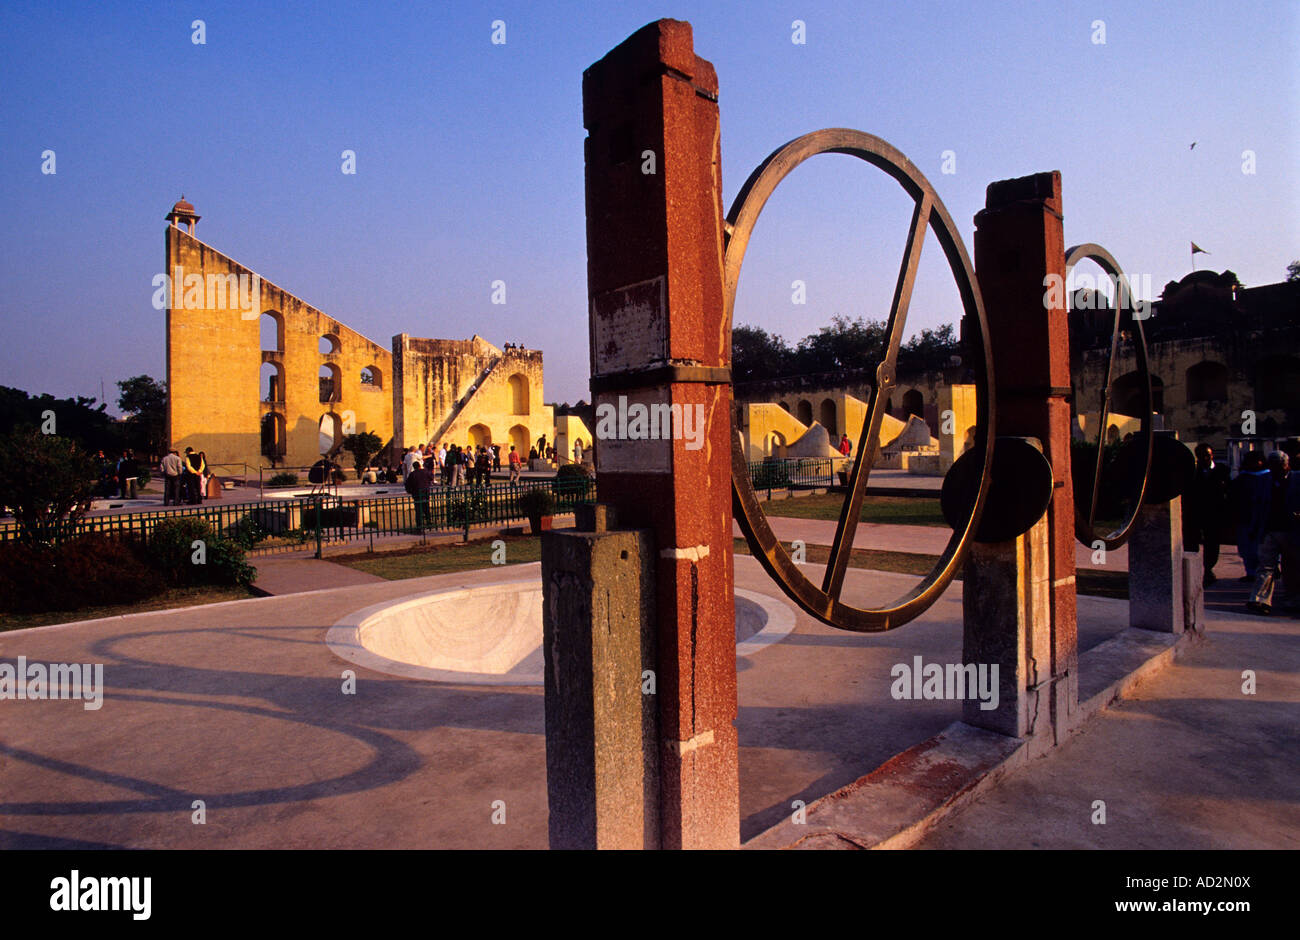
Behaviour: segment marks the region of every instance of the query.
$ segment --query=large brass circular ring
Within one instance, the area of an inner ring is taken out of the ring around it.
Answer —
[[[1141,317],[1132,315],[1133,341],[1143,396],[1144,408],[1132,468],[1141,470],[1140,475],[1130,472],[1129,511],[1118,527],[1108,531],[1099,531],[1096,522],[1096,509],[1102,487],[1107,425],[1110,412],[1111,390],[1116,378],[1113,374],[1124,320],[1125,299],[1133,297],[1127,278],[1111,254],[1099,245],[1090,243],[1071,247],[1066,254],[1066,281],[1077,263],[1084,260],[1093,260],[1112,279],[1115,300],[1114,317],[1105,384],[1101,390],[1098,414],[1097,455],[1093,470],[1090,500],[1085,508],[1075,501],[1075,531],[1077,540],[1093,549],[1099,541],[1110,551],[1126,543],[1143,503],[1151,472],[1153,445],[1152,421],[1153,399],[1149,366]],[[1077,414],[1078,390],[1074,394],[1074,406]]]
[[[877,137],[851,129],[825,129],[794,139],[771,154],[751,175],[736,198],[728,217],[724,267],[725,325],[730,332],[741,265],[755,223],[776,186],[803,161],[822,152],[855,156],[893,177],[916,203],[888,320],[888,345],[878,366],[864,425],[856,443],[854,463],[826,573],[820,587],[808,579],[776,537],[754,491],[739,429],[733,427],[733,502],[737,519],[759,561],[787,595],[802,609],[830,626],[857,632],[881,632],[901,626],[924,612],[951,582],[977,529],[989,488],[994,433],[992,404],[994,388],[988,324],[972,265],[957,229],[927,178],[901,152]],[[942,247],[960,292],[964,313],[961,333],[972,349],[977,341],[979,352],[973,356],[977,390],[975,452],[982,471],[978,492],[964,524],[956,528],[937,563],[915,588],[885,608],[857,608],[839,600],[870,469],[877,456],[884,406],[895,386],[897,357],[924,236],[931,226]]]

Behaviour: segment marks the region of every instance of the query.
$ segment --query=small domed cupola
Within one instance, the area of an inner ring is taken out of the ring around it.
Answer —
[[[181,199],[175,203],[166,218],[173,226],[185,225],[189,234],[193,235],[195,223],[201,218],[195,212],[193,205],[186,201],[183,194]]]

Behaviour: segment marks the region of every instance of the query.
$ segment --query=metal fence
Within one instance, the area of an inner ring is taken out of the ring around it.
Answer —
[[[840,483],[836,472],[850,463],[844,458],[780,458],[771,457],[749,463],[749,471],[752,484],[755,490],[830,487]]]
[[[233,537],[252,533],[259,537],[250,554],[266,554],[315,547],[318,557],[323,544],[403,534],[421,535],[443,531],[462,531],[467,534],[473,527],[492,526],[528,518],[518,499],[529,490],[546,489],[552,493],[555,514],[571,512],[576,504],[595,501],[595,481],[591,479],[570,480],[527,480],[520,483],[483,486],[434,487],[419,507],[411,495],[346,500],[332,495],[297,496],[289,498],[87,517],[59,527],[58,537],[66,538],[95,533],[113,533],[147,542],[157,525],[169,519],[196,516],[203,519],[211,529]],[[22,533],[16,524],[0,526],[0,542],[18,539]]]

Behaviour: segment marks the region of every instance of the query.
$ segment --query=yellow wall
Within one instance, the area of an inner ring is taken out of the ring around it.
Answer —
[[[224,297],[208,284],[224,286],[225,275],[243,276],[252,289],[254,273],[174,225],[166,230],[166,273],[174,280],[167,317],[168,428],[171,445],[183,452],[186,446],[205,451],[211,464],[246,463],[253,467],[270,465],[262,453],[261,426],[263,414],[280,413],[285,421],[285,466],[304,466],[319,460],[319,421],[324,414],[336,415],[342,433],[372,431],[385,443],[392,434],[392,370],[390,352],[275,285],[259,279],[255,309],[242,309],[243,298]],[[283,377],[282,405],[262,402],[261,373],[263,360],[280,363]],[[264,353],[260,344],[262,313],[274,312],[283,319],[283,350]],[[320,403],[319,371],[323,363],[336,364],[342,377],[334,402]],[[321,335],[337,335],[340,351],[324,356],[318,349]],[[359,377],[366,366],[379,371],[379,385],[364,386]],[[202,276],[203,288],[185,282],[193,275]],[[177,266],[183,269],[181,279],[175,280]]]

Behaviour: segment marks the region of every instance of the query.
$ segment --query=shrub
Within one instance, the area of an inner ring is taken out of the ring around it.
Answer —
[[[281,472],[272,476],[267,482],[267,486],[272,487],[288,487],[298,485],[298,478],[296,473],[290,472]]]
[[[571,463],[560,466],[557,471],[555,479],[557,483],[562,483],[568,481],[585,481],[591,479],[592,475],[585,465]]]
[[[531,519],[553,514],[555,506],[555,499],[552,493],[547,488],[532,488],[519,495],[518,504],[520,512]]]
[[[17,543],[0,543],[0,610],[15,613],[35,613],[59,610],[73,610],[83,607],[135,603],[162,592],[166,586],[162,577],[144,561],[137,543],[124,537],[101,534],[90,534],[66,540],[57,546]]]
[[[246,549],[243,544],[212,529],[203,517],[188,515],[169,518],[158,523],[150,534],[146,555],[167,583],[177,586],[204,584],[225,584],[249,587],[256,577],[256,569],[244,561]],[[204,562],[195,563],[196,541],[203,542]]]
[[[22,428],[0,437],[0,495],[13,510],[23,540],[48,545],[71,533],[76,523],[89,508],[98,476],[94,462],[72,440],[53,434],[42,434],[34,428]]]

